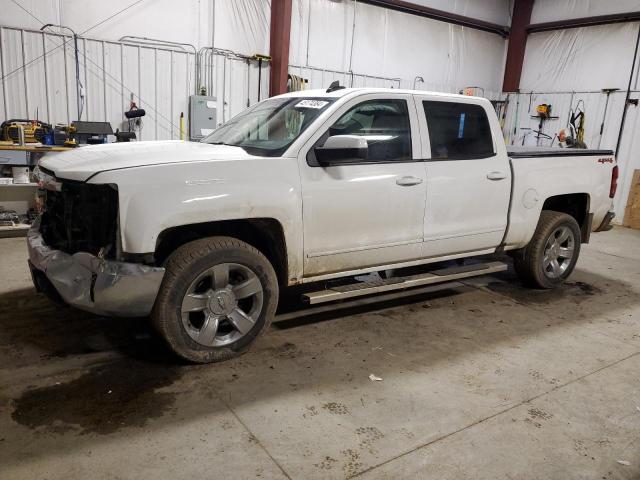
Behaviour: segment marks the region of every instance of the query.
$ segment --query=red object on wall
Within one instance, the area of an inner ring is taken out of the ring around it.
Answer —
[[[270,48],[271,63],[270,78],[270,96],[286,93],[287,87],[288,67],[291,24],[292,0],[271,0]]]
[[[513,92],[518,91],[521,77],[527,39],[527,27],[529,26],[534,0],[515,0],[513,11],[505,69],[503,84],[503,92]]]

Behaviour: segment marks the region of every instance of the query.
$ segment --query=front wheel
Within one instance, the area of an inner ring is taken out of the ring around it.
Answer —
[[[564,213],[544,210],[541,214],[536,230],[529,244],[521,251],[514,253],[514,267],[519,277],[525,285],[537,288],[549,289],[557,287],[567,279],[574,269],[580,252],[581,236],[579,225],[573,217]]]
[[[249,347],[268,327],[275,313],[278,297],[278,283],[274,268],[261,252],[244,242],[230,237],[211,237],[186,244],[176,250],[167,262],[165,275],[152,312],[153,323],[173,351],[183,358],[193,362],[202,363],[216,362],[232,358],[245,352]]]

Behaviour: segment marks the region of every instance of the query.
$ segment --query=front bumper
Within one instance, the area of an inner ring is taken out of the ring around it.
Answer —
[[[151,311],[165,272],[165,268],[153,267],[140,264],[105,260],[84,252],[79,252],[72,255],[52,249],[45,244],[39,230],[40,220],[37,219],[28,233],[29,264],[36,288],[55,299],[61,299],[66,303],[80,309],[101,315],[134,317],[148,315]]]

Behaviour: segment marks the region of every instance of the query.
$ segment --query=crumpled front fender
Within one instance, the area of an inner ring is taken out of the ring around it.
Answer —
[[[39,229],[40,219],[37,219],[28,233],[28,245],[30,266],[44,274],[47,279],[65,303],[86,311],[107,316],[147,316],[151,311],[166,269],[140,264],[106,260],[85,252],[79,252],[72,255],[49,247],[45,244]]]

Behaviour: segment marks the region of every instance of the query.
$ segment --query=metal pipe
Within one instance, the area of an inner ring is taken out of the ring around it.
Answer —
[[[169,115],[170,120],[169,124],[170,130],[170,139],[173,140],[174,130],[175,124],[173,124],[174,116],[174,104],[173,100],[174,78],[174,69],[173,52],[171,52],[170,57],[170,117]],[[156,125],[157,123],[157,115],[158,111],[156,106]],[[156,83],[157,81],[157,73],[156,75]],[[157,69],[157,62],[156,67]]]
[[[195,55],[197,51],[196,47],[192,44],[188,43],[176,42],[152,38],[146,37],[142,37],[126,35],[119,38],[119,42],[123,42],[153,46],[172,46],[180,49],[186,51],[185,46],[190,47]]]
[[[124,116],[125,97],[124,94],[124,44],[120,43],[120,79],[121,101],[121,114],[123,118]]]
[[[44,54],[43,59],[44,75],[45,93],[47,113],[47,122],[51,124],[52,123],[51,118],[51,110],[49,94],[48,73],[48,68],[46,57]],[[42,33],[42,42],[43,52],[46,52],[46,48],[45,35],[46,34]]]
[[[247,109],[250,105],[250,78],[251,74],[250,67],[250,61],[248,60],[246,61],[247,67],[247,79],[246,77],[247,83]]]
[[[29,110],[28,93],[29,93],[26,69],[23,69],[23,77],[25,92],[25,101],[26,113],[25,118],[30,118]],[[26,62],[25,50],[24,39],[24,33],[25,32],[21,31],[21,44],[22,64],[24,65]]]
[[[63,41],[63,52],[64,72],[65,92],[66,114],[67,122],[68,126],[71,122],[71,119],[69,105],[69,96],[68,73],[68,66],[66,48],[66,41]]]
[[[258,102],[260,102],[261,98],[261,84],[262,64],[262,58],[259,58],[258,63]]]
[[[138,108],[143,108],[142,102],[140,97],[142,76],[141,71],[141,49],[139,45],[137,48],[137,63],[138,85]],[[139,129],[139,140],[142,140],[142,129]],[[135,98],[135,94],[131,91],[131,102]],[[155,113],[157,114],[157,110]]]
[[[307,24],[307,31],[306,52],[306,66],[310,65],[309,64],[309,50],[310,44],[311,22],[311,7],[312,3],[308,2],[309,9],[308,13]]]
[[[618,23],[634,22],[640,20],[640,11],[634,11],[632,12],[620,13],[605,15],[576,18],[527,25],[526,30],[530,33],[577,28]]]
[[[349,66],[349,71],[352,72],[351,85],[353,88],[353,79],[352,64],[354,48],[355,33],[356,23],[356,10],[357,0],[353,0],[353,14],[352,31],[350,51]]]
[[[160,46],[163,47],[173,47],[189,53],[185,47],[189,47],[192,51],[194,55],[194,74],[198,79],[198,64],[197,60],[198,50],[192,43],[177,42],[145,37],[134,36],[130,35],[126,35],[119,38],[119,42],[124,42],[139,45],[154,47]],[[198,90],[197,79],[194,82],[194,93],[198,95]],[[189,69],[187,60],[187,62],[187,72]]]
[[[76,69],[78,82],[80,86],[79,111],[78,120],[81,120],[82,113],[86,110],[87,114],[86,117],[89,118],[89,114],[90,112],[88,103],[86,101],[85,97],[82,93],[84,89],[80,80],[79,67],[79,50],[77,44],[78,37],[75,35],[74,40],[76,43],[75,53],[76,55]],[[88,78],[87,71],[86,39],[83,39],[83,55],[85,60],[84,65],[84,77],[86,82]]]
[[[611,88],[613,89],[603,89],[603,90],[606,94],[605,108],[604,109],[602,120],[599,133],[599,139],[598,148],[602,147],[601,146],[606,116],[611,93],[618,90],[620,90],[616,88]]]
[[[158,66],[157,49],[154,49],[154,110],[155,108],[154,117],[154,132],[155,140],[158,140],[158,118],[157,114],[158,110]]]
[[[104,121],[108,123],[108,114],[107,112],[108,108],[107,93],[106,64],[106,60],[105,43],[101,41],[102,49],[102,60],[103,82],[103,91],[104,113]]]
[[[2,81],[3,102],[4,114],[4,118],[9,118],[7,107],[8,102],[7,101],[7,94],[5,74],[4,55],[0,47],[0,73]],[[4,28],[0,27],[0,46],[4,45],[3,44],[3,34]]]
[[[619,152],[620,147],[625,123],[630,99],[632,81],[636,62],[638,53],[638,49],[640,42],[640,23],[638,26],[638,33],[636,41],[633,59],[631,68],[629,78],[628,86],[623,109],[623,113],[619,132],[615,152],[616,157]]]
[[[78,45],[78,36],[76,32],[71,28],[67,26],[49,23],[41,27],[39,31],[43,31],[50,27],[55,27],[61,29],[67,30],[71,32],[74,43],[75,56],[76,70],[76,83],[77,105],[78,120],[82,119],[81,118],[82,112],[82,98],[81,94],[82,88],[82,84],[80,78],[79,56]],[[85,79],[86,77],[86,63],[85,65]],[[66,44],[66,40],[63,43],[64,46]]]
[[[222,59],[223,64],[222,87],[222,123],[226,122],[225,121],[225,110],[226,98],[225,100],[226,92],[226,57],[223,56]]]
[[[346,72],[335,70],[328,69],[324,69],[319,67],[309,66],[301,66],[292,64],[288,64],[290,68],[300,69],[300,76],[303,76],[302,69],[315,71],[322,72],[323,76],[326,71],[333,74],[343,75],[343,81],[347,80],[346,79],[345,75],[352,75],[352,72]],[[369,75],[370,78],[375,78],[380,80],[396,82],[400,83],[402,79],[398,78],[387,77],[375,76]],[[361,75],[360,73],[356,75]]]

